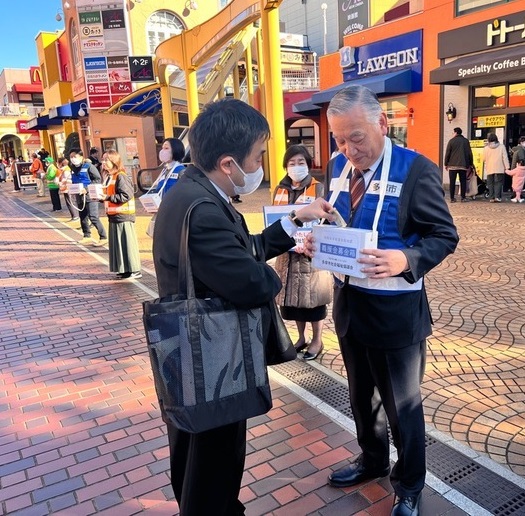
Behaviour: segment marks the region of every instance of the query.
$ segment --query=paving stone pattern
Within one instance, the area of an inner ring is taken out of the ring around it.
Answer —
[[[49,199],[37,199],[32,190],[13,194],[5,183],[0,189],[0,513],[21,515],[144,514],[179,514],[169,483],[167,439],[158,409],[140,319],[142,302],[151,296],[135,282],[115,280],[107,270],[107,250],[75,245],[82,235],[63,213],[51,219]],[[423,387],[427,422],[524,476],[524,327],[522,323],[524,245],[520,236],[524,229],[522,205],[476,202],[451,206],[463,240],[457,252],[427,278],[435,324],[434,336],[430,339],[427,373]],[[326,486],[326,475],[359,452],[354,436],[281,385],[273,383],[274,407],[268,414],[250,421],[247,460],[242,492],[248,515],[270,514],[305,515],[389,514],[393,493],[387,478],[350,489],[334,489]],[[424,515],[466,514],[427,486],[423,494]],[[268,190],[261,190],[238,206],[254,230],[261,226],[261,206],[269,200]],[[322,364],[345,375],[332,324],[328,319]],[[140,212],[137,224],[144,267],[151,268],[151,242],[144,233],[149,217]],[[140,284],[153,288],[156,280],[145,272]]]

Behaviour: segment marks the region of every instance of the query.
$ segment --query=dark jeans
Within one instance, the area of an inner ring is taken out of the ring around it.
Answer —
[[[498,174],[487,174],[487,186],[489,191],[489,195],[490,199],[497,199],[495,198],[501,199],[503,195],[503,190],[504,174],[496,173]]]
[[[103,226],[99,218],[99,203],[96,201],[90,201],[81,195],[77,195],[77,204],[79,208],[83,208],[79,214],[81,221],[81,225],[83,236],[88,238],[91,237],[91,231],[88,220],[90,220],[93,225],[96,229],[101,239],[106,239],[107,235]]]
[[[461,198],[464,199],[466,198],[466,169],[461,170],[455,169],[457,170],[449,170],[450,188],[450,198],[452,201],[455,197],[456,179],[459,173],[460,189]]]
[[[54,212],[62,209],[60,198],[60,193],[58,189],[51,189],[50,187],[49,192],[52,203]]]

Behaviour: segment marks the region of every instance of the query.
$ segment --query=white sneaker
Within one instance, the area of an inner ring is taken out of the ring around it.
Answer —
[[[518,202],[518,199],[517,198],[513,198],[512,197],[511,202],[516,203]],[[520,201],[521,203],[521,200]]]
[[[106,245],[108,243],[108,239],[107,238],[103,239],[102,238],[98,241],[94,241],[92,245],[96,247],[98,247]]]
[[[521,203],[525,202],[525,199],[521,198],[521,200],[520,198],[518,202]]]

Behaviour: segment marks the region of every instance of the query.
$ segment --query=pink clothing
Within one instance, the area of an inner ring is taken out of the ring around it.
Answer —
[[[507,174],[512,176],[512,188],[514,192],[522,192],[525,181],[525,165],[517,165],[515,169],[505,171]]]

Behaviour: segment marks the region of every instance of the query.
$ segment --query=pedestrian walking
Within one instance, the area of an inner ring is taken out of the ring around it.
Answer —
[[[501,203],[503,195],[503,185],[505,170],[510,169],[508,156],[505,147],[501,145],[495,132],[487,134],[487,144],[484,149],[483,158],[484,163],[490,202]]]
[[[512,188],[515,195],[510,202],[519,203],[525,202],[522,196],[522,191],[524,186],[525,180],[525,159],[517,161],[515,168],[510,170],[506,170],[506,174],[512,176]]]
[[[207,104],[190,126],[189,139],[193,162],[165,197],[159,208],[153,240],[153,255],[160,297],[176,295],[179,289],[178,274],[181,231],[187,210],[197,199],[210,198],[212,202],[200,203],[193,209],[189,223],[188,249],[197,297],[220,297],[240,308],[266,307],[282,287],[280,281],[270,266],[254,257],[250,238],[258,239],[266,251],[268,259],[288,250],[294,245],[293,235],[298,226],[287,216],[265,229],[262,234],[250,237],[244,219],[229,203],[229,196],[248,195],[257,189],[263,178],[262,160],[269,134],[269,125],[260,113],[242,101],[230,98]],[[245,508],[239,498],[246,451],[246,419],[200,433],[189,433],[175,427],[163,413],[168,430],[172,487],[182,515],[234,516],[244,514]],[[326,217],[331,220],[330,205],[321,198],[295,212],[295,221],[304,222]],[[219,358],[223,342],[211,342]]]
[[[467,201],[467,171],[473,164],[473,154],[469,142],[462,134],[462,129],[459,127],[454,127],[454,135],[449,141],[446,149],[444,162],[446,170],[449,172],[450,190],[450,202],[456,202],[455,198],[456,180],[459,174],[461,202]]]
[[[117,151],[109,150],[104,154],[102,164],[108,175],[105,188],[105,192],[102,197],[109,223],[109,268],[111,272],[115,272],[118,279],[138,279],[142,276],[141,271],[141,264],[137,237],[135,229],[135,208],[134,189],[132,180],[127,174],[122,163],[121,157]]]
[[[339,91],[331,100],[327,112],[329,126],[341,154],[334,159],[328,184],[337,192],[342,174],[349,175],[349,186],[337,194],[334,206],[351,227],[371,230],[377,215],[379,230],[377,249],[362,249],[358,259],[366,278],[338,276],[334,292],[333,317],[347,374],[351,405],[356,425],[358,443],[362,452],[357,459],[329,475],[329,484],[335,487],[350,487],[369,479],[389,475],[395,494],[391,516],[417,516],[426,473],[425,450],[425,427],[420,388],[425,363],[426,339],[431,333],[431,317],[424,285],[424,275],[456,249],[458,236],[446,203],[438,167],[422,155],[395,145],[388,138],[388,120],[375,94],[363,86],[350,86]],[[399,458],[391,471],[387,418]],[[384,191],[384,208],[376,215],[382,185],[386,181],[388,186]],[[313,252],[312,237],[306,240],[307,253]]]

